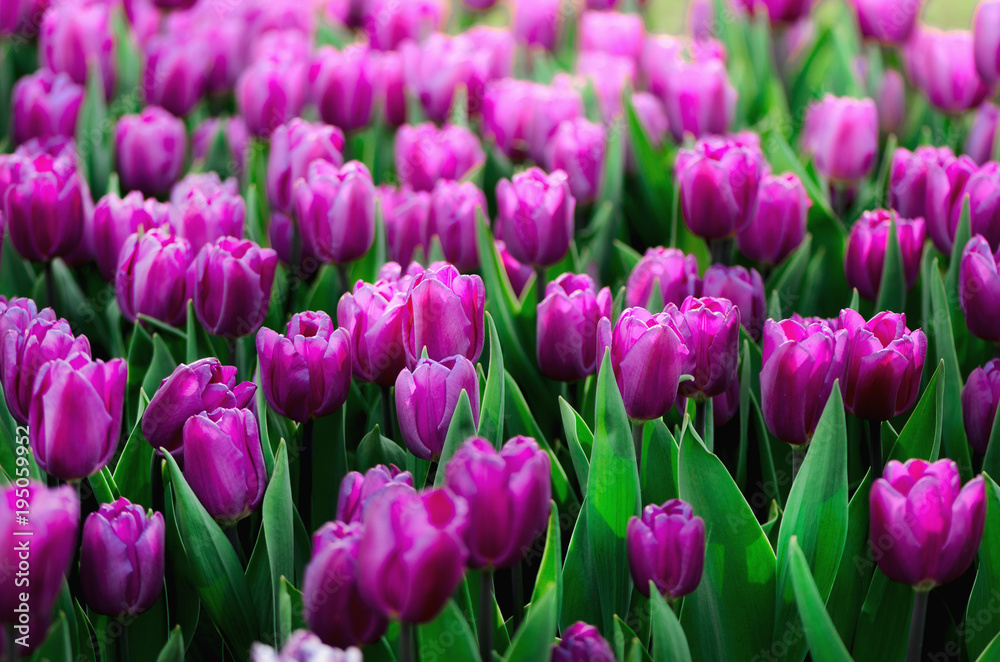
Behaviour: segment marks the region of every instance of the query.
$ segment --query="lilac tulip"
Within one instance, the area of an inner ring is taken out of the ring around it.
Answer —
[[[370,172],[361,162],[351,161],[339,168],[329,162],[320,160],[310,164],[306,179],[299,179],[295,185],[293,197],[304,251],[322,261],[342,264],[355,261],[366,254],[375,241],[375,207],[376,191]]]
[[[314,57],[309,72],[309,85],[320,116],[324,122],[338,127],[346,132],[355,131],[365,127],[371,120],[376,88],[376,80],[369,48],[365,45],[355,45],[340,51],[327,47],[321,48]]]
[[[862,37],[889,45],[900,45],[907,41],[916,26],[922,7],[921,0],[850,0],[849,4],[854,10]]]
[[[911,152],[904,148],[897,149],[893,157],[890,172],[890,207],[898,212],[904,218],[925,218],[930,226],[930,233],[936,244],[933,219],[950,214],[954,202],[971,173],[975,171],[975,164],[967,159],[958,164],[953,151],[947,147],[922,146]],[[943,205],[939,201],[942,197],[947,199]],[[953,195],[949,193],[952,188],[956,189]]]
[[[674,139],[680,143],[689,132],[697,139],[712,134],[722,134],[728,131],[734,120],[738,93],[730,81],[724,63],[717,59],[694,60],[690,62],[676,58],[669,68],[669,80],[661,95]]]
[[[141,82],[146,101],[162,108],[179,117],[186,115],[194,109],[206,94],[208,79],[205,63],[210,53],[205,41],[191,39],[188,33],[165,33],[155,37],[145,45],[146,55],[145,68]]]
[[[959,271],[959,297],[962,310],[965,316],[968,329],[974,336],[993,343],[1000,343],[1000,276],[994,251],[984,237],[977,235],[971,238],[963,251]]]
[[[122,249],[131,235],[141,231],[146,232],[168,225],[172,207],[168,204],[162,204],[153,199],[145,199],[140,191],[133,191],[123,198],[115,193],[109,193],[99,200],[94,209],[92,229],[93,234],[97,266],[106,281],[114,281]]]
[[[187,272],[195,256],[188,241],[176,236],[164,229],[156,229],[142,234],[136,233],[128,238],[123,246],[115,277],[116,296],[124,318],[134,323],[140,314],[177,326],[185,322],[187,314],[187,303],[191,294],[188,289]]]
[[[387,252],[391,260],[401,264],[408,264],[412,261],[417,248],[421,248],[426,254],[428,241],[428,217],[431,195],[425,191],[415,191],[405,185],[399,189],[389,186],[380,186],[378,190],[380,206],[386,233]]]
[[[276,128],[272,134],[267,173],[267,196],[273,208],[288,214],[294,212],[294,200],[293,193],[298,180],[308,176],[310,165],[316,161],[326,161],[339,168],[344,162],[343,154],[345,143],[344,133],[335,126],[310,123],[298,117]]]
[[[598,330],[601,320],[611,318],[612,298],[610,289],[606,287],[598,291],[590,276],[565,273],[547,285],[544,299],[538,304],[537,317],[537,346],[536,355],[540,371],[547,377],[560,381],[577,381],[597,372],[598,362],[602,357],[598,356]]]
[[[975,368],[969,376],[962,390],[961,396],[964,427],[969,442],[975,451],[984,456],[987,452],[1000,397],[1000,359],[992,359],[983,366]]]
[[[388,51],[397,49],[405,40],[420,42],[442,27],[444,8],[441,0],[414,0],[406,2],[395,0],[369,0],[362,23],[370,44],[375,49]]]
[[[13,86],[11,116],[13,140],[17,145],[34,138],[45,139],[56,136],[74,137],[76,131],[77,119],[84,95],[84,88],[76,83],[65,73],[53,73],[45,68],[22,78]]]
[[[115,85],[114,44],[112,29],[112,2],[54,2],[44,14],[39,34],[38,53],[40,65],[52,71],[67,73],[78,85],[86,85],[91,62],[97,67],[105,95],[109,100],[113,97]]]
[[[374,496],[389,485],[396,484],[402,484],[413,488],[413,478],[411,473],[407,471],[402,471],[394,465],[387,466],[379,464],[373,467],[363,474],[357,471],[351,471],[344,478],[341,484],[338,497],[337,520],[346,523],[363,522],[367,505]]]
[[[413,368],[426,348],[429,358],[438,361],[460,354],[475,363],[483,350],[485,323],[485,287],[479,275],[461,275],[454,266],[446,264],[431,268],[415,277],[407,294],[403,316],[403,340],[407,366]]]
[[[582,52],[596,51],[629,58],[637,62],[642,54],[644,31],[641,15],[611,11],[585,11],[580,19],[579,46]]]
[[[986,0],[979,5],[973,20],[974,50],[976,66],[980,77],[989,85],[995,85],[1000,82],[1000,3],[996,0]]]
[[[280,652],[268,645],[256,641],[250,648],[250,662],[362,662],[363,658],[361,651],[353,646],[345,650],[326,645],[317,635],[301,628],[291,633]]]
[[[944,113],[960,114],[976,107],[990,95],[990,88],[979,76],[976,68],[972,34],[967,31],[943,31],[920,26],[907,44],[903,52],[903,59],[910,77],[914,84],[924,92],[931,104]]]
[[[345,293],[341,298],[337,308],[338,325],[350,334],[353,362],[353,376],[360,381],[391,387],[406,364],[406,356],[403,345],[402,327],[407,291],[398,281],[380,280],[373,284],[358,282],[351,292]]]
[[[845,274],[849,285],[857,289],[861,296],[873,300],[878,297],[892,224],[895,224],[907,289],[912,289],[919,274],[920,264],[926,239],[926,226],[923,218],[910,219],[902,218],[886,210],[865,211],[859,220],[852,226],[844,259]]]
[[[123,190],[127,191],[138,190],[149,197],[166,193],[177,180],[181,173],[186,149],[186,133],[183,122],[159,106],[148,106],[139,115],[128,115],[119,120],[116,130],[116,144],[117,166]]]
[[[638,591],[645,596],[649,596],[651,581],[656,589],[671,601],[692,593],[700,582],[704,565],[706,533],[704,519],[694,515],[691,505],[678,499],[672,499],[661,506],[649,505],[644,508],[641,517],[632,517],[629,522],[626,537],[628,561],[632,577]]]
[[[561,0],[517,0],[513,8],[513,16],[512,29],[518,43],[528,47],[534,47],[549,52],[554,51],[559,40],[562,29],[563,17],[563,12]]]
[[[987,101],[982,103],[977,110],[973,124],[969,131],[965,145],[964,151],[977,165],[982,165],[993,159],[997,128],[1000,123],[1000,107]]]
[[[551,662],[615,662],[615,655],[608,641],[602,637],[599,630],[595,627],[580,621],[563,630],[560,643],[552,648]]]
[[[266,138],[278,127],[300,114],[305,102],[308,69],[306,61],[291,58],[282,60],[262,59],[255,62],[242,72],[236,84],[237,107],[244,118],[251,135]]]
[[[604,127],[581,117],[563,121],[548,140],[546,163],[549,171],[562,170],[567,174],[570,191],[578,203],[585,204],[593,202],[600,194],[603,183],[603,173],[606,145],[606,135]]]
[[[727,391],[736,377],[739,349],[740,312],[729,299],[717,299],[706,296],[702,298],[689,297],[678,307],[669,303],[663,313],[670,317],[687,350],[687,362],[682,372],[693,375],[694,379],[680,384],[678,392],[681,397],[694,398],[701,402]]]
[[[660,310],[668,304],[672,303],[679,306],[688,296],[699,296],[701,288],[697,259],[692,255],[685,255],[680,249],[657,247],[648,249],[630,274],[626,286],[626,305],[630,307],[645,307],[651,304],[654,309]],[[659,295],[653,300],[654,293]]]
[[[248,240],[241,240],[231,237],[223,237],[214,243],[203,247],[190,267],[188,287],[199,322],[212,334],[228,338],[237,338],[255,333],[262,323],[267,312],[277,264],[277,256],[274,250],[260,247]]]
[[[741,266],[727,267],[720,265],[714,265],[705,272],[702,282],[701,296],[718,298],[730,300],[740,313],[741,324],[755,341],[760,339],[764,323],[766,304],[763,280],[757,270],[752,268],[748,270]]]
[[[805,237],[808,215],[812,202],[798,176],[793,173],[785,173],[781,175],[767,175],[762,179],[757,197],[757,203],[748,225],[738,233],[737,241],[740,252],[748,258],[766,265],[778,265],[799,246]]]
[[[962,201],[968,196],[970,207],[971,219],[970,230],[973,235],[980,234],[989,241],[991,248],[995,251],[1000,250],[1000,165],[996,162],[988,162],[969,178],[961,194],[961,199],[959,203],[952,211],[960,214]]]
[[[396,171],[401,183],[419,191],[431,191],[440,180],[461,180],[470,172],[485,162],[485,155],[477,137],[467,128],[451,125],[439,129],[432,124],[426,123],[415,127],[402,126],[397,134],[395,144],[395,159]]]
[[[870,99],[858,99],[828,95],[822,101],[814,103],[807,111],[803,133],[803,148],[812,154],[816,169],[824,176],[833,181],[852,182],[865,178],[874,165],[878,147],[878,111],[874,101]]]
[[[172,188],[171,201],[176,209],[170,216],[170,224],[175,234],[188,240],[195,254],[204,246],[210,245],[224,237],[243,238],[246,207],[243,198],[239,195],[237,182],[233,177],[222,182],[216,173],[190,174]]]
[[[472,182],[459,183],[442,179],[434,188],[429,200],[427,224],[428,244],[436,234],[440,242],[445,259],[461,271],[471,271],[479,266],[477,231],[478,215],[486,215],[487,203],[484,193]]]
[[[406,368],[400,372],[395,384],[395,401],[401,434],[406,447],[417,457],[428,460],[440,457],[450,423],[462,391],[468,393],[474,420],[479,421],[479,383],[473,363],[463,356],[453,356],[439,362],[431,359],[420,359],[412,370]]]
[[[405,124],[407,116],[407,104],[404,62],[401,54],[394,51],[370,51],[368,55],[374,84],[375,106],[380,109],[387,124],[392,127],[398,127]]]
[[[401,50],[407,87],[415,99],[419,101],[426,115],[431,121],[441,123],[447,120],[454,104],[456,91],[460,86],[465,88],[469,115],[475,115],[481,106],[484,87],[489,77],[492,64],[490,53],[478,50],[477,45],[466,35],[450,36],[438,33],[430,36],[421,44],[410,42],[404,44]]]

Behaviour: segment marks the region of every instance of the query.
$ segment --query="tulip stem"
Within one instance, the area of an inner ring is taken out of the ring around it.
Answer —
[[[302,426],[302,448],[300,456],[298,505],[300,515],[308,531],[312,531],[311,515],[312,507],[311,501],[312,491],[312,466],[314,419],[310,418]]]
[[[695,405],[695,430],[703,442],[708,446],[708,441],[705,436],[706,424],[706,402],[698,401]]]
[[[19,647],[15,640],[16,633],[13,624],[7,624],[4,626],[5,642],[5,655],[4,659],[11,662],[15,662],[19,659],[20,655]]]
[[[870,463],[873,480],[882,476],[884,467],[881,439],[881,421],[873,420],[869,420],[869,443]]]
[[[478,637],[481,659],[485,661],[492,660],[494,619],[493,609],[494,595],[493,571],[489,569],[484,569],[481,574],[481,581],[479,597],[479,620]]]
[[[913,608],[911,617],[907,649],[906,662],[918,662],[921,658],[927,609],[929,594],[929,590],[915,589]]]
[[[808,450],[808,445],[797,445],[792,447],[792,481],[794,482],[798,475]]]
[[[514,609],[512,617],[512,627],[511,634],[515,633],[522,623],[524,616],[524,590],[522,560],[520,561],[511,568],[512,576]]]
[[[395,439],[393,432],[393,427],[395,418],[393,412],[393,406],[392,387],[387,385],[382,385],[381,390],[383,427],[382,435]]]
[[[644,422],[640,421],[632,421],[632,431],[635,453],[637,469],[641,467],[641,463],[643,442],[643,438]]]
[[[341,288],[341,294],[349,293],[352,288],[350,281],[350,276],[349,265],[345,263],[336,263],[336,267]]]
[[[45,261],[44,272],[44,276],[46,296],[47,305],[55,311],[56,305],[56,291],[53,270],[53,264],[52,260]]]
[[[130,662],[130,656],[128,632],[128,625],[125,619],[119,619],[118,622],[121,629],[121,633],[117,640],[117,649],[119,662]]]
[[[242,563],[242,558],[241,549],[236,524],[231,524],[222,528],[229,542],[241,563]]]
[[[400,622],[399,641],[399,662],[415,662],[416,658],[414,654],[414,633],[412,624],[405,622]]]
[[[545,297],[545,291],[547,283],[546,272],[546,268],[541,266],[535,266],[536,282],[536,290],[537,302],[541,303]]]
[[[709,242],[710,255],[712,264],[716,264],[724,266],[729,266],[731,262],[733,242],[732,237],[723,239],[713,240]]]

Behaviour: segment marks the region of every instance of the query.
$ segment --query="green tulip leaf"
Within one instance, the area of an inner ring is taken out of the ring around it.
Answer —
[[[805,555],[794,535],[789,542],[789,574],[798,611],[801,617],[806,637],[812,657],[815,662],[851,662],[851,657],[847,650],[826,610],[821,588],[815,582]]]
[[[492,442],[495,448],[500,449],[504,441],[503,434],[503,425],[505,409],[504,363],[501,345],[495,324],[490,313],[486,313],[486,317],[489,339],[489,371],[483,396],[478,426],[478,434]]]

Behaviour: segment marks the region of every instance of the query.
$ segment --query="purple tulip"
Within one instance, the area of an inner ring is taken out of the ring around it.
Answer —
[[[937,199],[944,190],[943,183],[949,190],[953,187],[948,181],[954,179],[945,173],[952,170],[956,160],[954,153],[947,147],[922,146],[911,152],[904,148],[897,149],[893,157],[890,172],[890,206],[905,218],[913,218],[924,217],[931,226],[931,237],[935,235],[932,221],[934,208],[939,206]],[[953,196],[945,194],[949,198],[957,198],[958,193],[971,173],[975,171],[975,165],[966,159],[967,166],[955,171],[968,173],[955,183],[956,190]],[[949,215],[953,200],[949,200],[945,205],[945,213]],[[940,191],[930,195],[934,191]]]
[[[1000,107],[987,101],[982,103],[977,110],[974,122],[968,133],[964,151],[976,164],[981,165],[993,159],[997,128],[1000,123]]]
[[[508,78],[490,83],[486,88],[482,113],[483,134],[487,141],[491,141],[504,155],[513,160],[521,160],[527,152],[527,131],[532,112],[531,106],[538,84],[528,81]]]
[[[765,323],[763,335],[763,358],[760,378],[763,415],[768,429],[775,437],[787,443],[801,445],[810,441],[836,380],[843,377],[844,359],[847,337],[846,332],[838,332],[824,322],[793,319],[777,322],[769,320]]]
[[[506,79],[513,75],[514,55],[516,46],[513,35],[509,30],[488,25],[476,25],[462,34],[473,44],[479,55],[489,61],[488,74],[488,80],[495,80]]]
[[[890,45],[902,45],[913,32],[922,8],[922,2],[918,0],[850,0],[849,4],[856,14],[862,37]]]
[[[494,243],[496,250],[515,295],[520,298],[530,278],[535,275],[534,269],[529,265],[522,264],[515,259],[506,248],[506,244],[501,240],[497,239]]]
[[[477,234],[477,218],[480,213],[485,216],[487,205],[484,193],[472,182],[459,183],[454,181],[440,180],[430,195],[427,224],[428,243],[435,234],[439,239],[445,258],[459,270],[468,271],[476,269],[479,265]]]
[[[192,8],[197,2],[197,0],[151,0],[154,5],[159,8],[165,10],[186,10]]]
[[[976,66],[979,76],[989,85],[994,86],[1000,82],[1000,3],[996,0],[986,0],[979,5],[973,20],[974,49]]]
[[[588,82],[592,84],[598,100],[602,118],[607,122],[612,122],[615,118],[623,114],[622,99],[626,89],[634,86],[636,78],[636,62],[630,58],[597,51],[584,51],[577,58],[577,79],[585,84]]]
[[[10,178],[7,187],[0,186],[0,191],[3,195],[5,228],[15,249],[23,258],[37,262],[45,262],[57,257],[66,257],[79,247],[84,238],[86,208],[90,204],[87,186],[70,156],[51,156],[45,153],[30,157],[16,154],[9,157],[5,171]]]
[[[661,506],[649,505],[643,509],[641,518],[631,517],[627,529],[627,552],[631,574],[637,590],[649,598],[651,580],[662,594],[671,601],[692,593],[700,582],[704,566],[706,534],[704,520],[694,515],[691,505],[678,499],[672,499]]]
[[[920,329],[910,331],[906,326],[905,315],[885,311],[877,314],[868,322],[855,311],[847,309],[840,313],[841,325],[847,335],[844,359],[844,375],[841,384],[846,410],[860,418],[868,420],[886,421],[908,410],[915,402],[919,389],[927,348],[926,337]]]
[[[32,37],[37,35],[39,25],[49,4],[48,0],[11,0],[0,7],[0,36],[17,35]]]
[[[457,450],[445,468],[447,488],[466,501],[470,520],[464,534],[469,553],[468,565],[472,568],[506,568],[519,563],[535,539],[545,531],[549,519],[551,498],[550,459],[533,438],[520,436],[510,439],[498,452],[490,442],[480,437],[473,437]]]
[[[122,188],[126,191],[138,190],[150,197],[168,192],[181,173],[186,149],[186,134],[183,122],[159,106],[148,106],[139,114],[122,117],[118,122],[116,131],[117,169],[121,177]]]
[[[461,355],[473,362],[477,361],[483,349],[485,321],[485,287],[479,275],[463,275],[452,265],[444,264],[427,270],[414,278],[406,297],[403,319],[403,338],[407,367],[415,367],[423,350],[427,350],[429,359],[440,361],[456,355]]]
[[[394,0],[368,0],[366,13],[362,22],[372,48],[385,51],[396,50],[405,40],[422,41],[442,27],[444,9],[441,0],[412,0],[405,2]]]
[[[751,15],[755,15],[759,12],[770,19],[771,25],[788,25],[793,24],[804,18],[809,16],[814,0],[737,0],[736,5]]]
[[[310,165],[316,161],[326,161],[339,168],[344,164],[343,154],[345,143],[344,133],[335,126],[310,123],[296,117],[289,122],[276,128],[272,134],[267,174],[268,199],[274,209],[290,214],[294,211],[294,189],[299,179],[307,177]]]
[[[45,641],[53,606],[63,587],[64,578],[70,567],[75,553],[80,515],[80,508],[75,489],[69,484],[52,490],[39,483],[30,482],[25,487],[19,480],[19,486],[7,485],[0,491],[0,567],[5,569],[0,575],[0,622],[11,625],[18,638],[26,637],[28,653]],[[23,561],[19,547],[24,547],[24,540],[30,540],[30,563],[27,563],[26,575],[19,575],[15,570]],[[27,592],[28,613],[24,615],[21,598]],[[16,511],[29,511],[30,518],[16,517]]]
[[[323,47],[316,53],[309,71],[309,85],[322,121],[348,132],[364,128],[371,120],[376,84],[369,47],[359,44],[338,51],[330,47]]]
[[[720,265],[714,265],[705,272],[701,287],[701,296],[718,298],[730,300],[740,313],[741,324],[755,341],[760,339],[764,323],[766,304],[763,281],[759,273],[753,267],[749,271],[741,266],[727,267]]]
[[[94,239],[97,266],[106,281],[114,281],[122,249],[131,235],[140,231],[145,232],[168,225],[171,209],[171,205],[159,203],[154,199],[145,200],[140,191],[133,191],[123,198],[115,193],[106,194],[97,204],[94,210],[92,231]],[[159,288],[163,282],[154,281]]]
[[[242,173],[245,167],[249,141],[249,134],[245,123],[242,117],[237,116],[224,119],[210,117],[196,127],[191,136],[193,160],[205,160],[211,152],[220,131],[224,133],[226,143],[230,154],[234,161],[229,168],[236,173]]]
[[[693,48],[686,50],[686,45],[681,38],[673,35],[666,35],[648,34],[644,40],[640,62],[640,73],[645,85],[652,94],[662,98],[666,94],[678,64],[682,64],[693,57],[685,59],[685,55],[691,55]],[[694,106],[688,108],[693,110]]]
[[[113,97],[115,84],[114,51],[111,16],[112,12],[112,2],[53,2],[43,17],[39,34],[38,55],[41,66],[57,73],[67,73],[78,85],[87,85],[88,67],[92,61],[101,73],[104,91],[108,100]]]
[[[887,69],[883,75],[876,96],[876,104],[878,108],[880,129],[884,134],[895,134],[900,130],[906,117],[907,103],[906,97],[905,82],[901,74],[893,69]]]
[[[211,413],[219,409],[235,409],[248,407],[254,399],[256,385],[252,382],[236,383],[237,368],[222,365],[218,359],[212,357],[198,360],[189,365],[181,364],[168,377],[163,380],[144,411],[142,419],[143,438],[155,448],[163,448],[172,453],[183,449],[183,428],[188,419],[202,413]]]
[[[539,369],[545,376],[558,381],[577,381],[597,372],[598,362],[602,357],[598,356],[598,329],[602,319],[610,320],[612,312],[612,297],[608,286],[598,291],[590,276],[566,273],[547,285],[544,299],[538,304],[537,317],[537,348],[536,353]]]
[[[580,91],[570,85],[558,84],[555,80],[553,85],[534,85],[531,89],[531,95],[524,107],[527,114],[525,120],[524,139],[528,156],[538,164],[547,162],[550,142],[561,125],[566,121],[584,118],[584,105]],[[603,155],[603,146],[600,151]]]
[[[362,662],[363,658],[361,651],[353,647],[343,650],[325,645],[317,635],[303,629],[292,632],[279,652],[270,646],[257,642],[251,646],[250,655],[250,662]]]
[[[156,603],[162,593],[164,572],[165,526],[162,514],[157,512],[148,515],[143,507],[121,497],[113,503],[105,503],[85,520],[80,558],[80,578],[88,606],[97,613],[112,617],[135,616],[148,610]]]
[[[359,580],[359,552],[364,532],[360,523],[327,522],[314,534],[312,559],[305,569],[303,588],[303,616],[310,629],[318,635],[323,642],[332,646],[367,645],[379,640],[388,627],[387,618],[368,606],[362,598]]]
[[[454,103],[456,89],[462,85],[466,88],[469,115],[475,115],[481,106],[484,87],[489,77],[492,64],[490,52],[478,50],[476,44],[466,35],[451,36],[435,33],[419,44],[412,42],[405,43],[401,48],[406,84],[414,98],[419,101],[429,119],[434,122],[442,123],[447,120]]]
[[[258,247],[253,241],[224,237],[211,244],[205,245],[197,255],[188,272],[188,287],[199,322],[212,334],[228,338],[237,338],[254,334],[262,323],[267,312],[277,264],[277,255],[274,250]]]
[[[563,10],[561,0],[518,0],[514,3],[512,28],[515,38],[519,44],[529,47],[535,47],[547,51],[554,51],[559,40],[563,21]]]
[[[563,170],[568,177],[569,188],[574,198],[582,204],[593,202],[601,192],[606,145],[606,136],[604,127],[581,117],[563,121],[549,139],[546,158],[548,171]]]
[[[145,69],[142,80],[143,93],[149,103],[162,107],[178,117],[186,115],[193,110],[205,95],[207,87],[207,69],[205,65],[209,52],[203,41],[191,39],[188,33],[166,33],[155,37],[145,46],[146,54]]]
[[[678,392],[680,396],[702,401],[726,392],[735,378],[739,354],[739,334],[740,312],[729,299],[716,299],[707,296],[703,298],[688,297],[679,307],[669,303],[663,313],[670,317],[687,350],[687,363],[682,371],[686,374],[692,374],[694,379],[680,384]]]
[[[339,326],[350,334],[353,360],[353,376],[360,381],[391,387],[406,364],[406,356],[403,345],[402,327],[407,291],[397,282],[380,280],[373,284],[358,282],[352,292],[345,293],[338,304],[337,313]]]
[[[395,161],[397,175],[402,185],[407,185],[418,191],[431,191],[440,180],[461,180],[470,172],[485,162],[485,155],[477,137],[467,128],[451,125],[439,129],[429,122],[415,127],[402,126],[397,134],[395,144]]]
[[[662,417],[671,409],[677,397],[680,378],[689,362],[689,351],[672,317],[666,312],[654,315],[643,308],[634,307],[624,310],[610,334],[611,361],[618,387],[622,395],[627,414],[632,420],[645,421]],[[607,324],[602,324],[603,328],[598,330],[601,345],[598,350],[601,354],[606,344]]]
[[[994,251],[1000,249],[1000,165],[996,162],[988,162],[969,178],[961,194],[961,199],[956,207],[951,211],[961,213],[961,202],[968,196],[970,204],[971,220],[970,228],[973,235],[978,234],[987,239]]]
[[[680,150],[675,165],[675,173],[678,180],[684,219],[689,229],[696,235],[711,240],[734,236],[750,222],[756,202],[759,185],[768,170],[768,166],[754,140],[739,136],[734,138],[711,137],[699,140],[693,150]]]
[[[895,222],[898,241],[900,246],[907,289],[911,289],[916,282],[926,239],[926,228],[924,219],[918,218],[912,220],[899,217],[892,212],[885,210],[866,211],[852,227],[845,254],[845,275],[850,286],[856,288],[863,297],[872,300],[877,298],[881,284],[891,225]]]
[[[90,360],[89,356],[79,353],[64,359],[57,359],[44,364],[35,378],[28,418],[31,449],[40,467],[49,474],[64,480],[80,480],[100,471],[112,458],[118,446],[122,423],[122,414],[127,377],[126,362],[121,358],[107,362]]]
[[[12,301],[0,319],[0,364],[5,401],[12,416],[19,424],[24,425],[28,423],[33,390],[37,377],[49,362],[59,359],[66,359],[74,361],[90,359],[91,349],[87,337],[83,335],[75,337],[68,322],[63,319],[56,319],[51,307],[38,312],[33,301],[26,299]]]
[[[648,249],[630,274],[626,286],[626,305],[630,307],[645,307],[650,304],[656,286],[660,295],[653,301],[652,308],[659,309],[671,302],[679,306],[687,297],[699,295],[701,288],[697,259],[692,255],[685,255],[680,249],[657,247]]]
[[[466,391],[470,400],[474,420],[478,422],[480,396],[478,379],[473,363],[464,357],[456,355],[439,362],[431,359],[420,359],[412,370],[406,368],[400,372],[395,383],[395,401],[401,434],[408,449],[417,457],[428,460],[440,457],[450,423],[462,390]]]
[[[352,262],[364,256],[373,245],[375,238],[375,209],[376,191],[371,175],[366,167],[358,161],[351,161],[339,168],[330,162],[319,160],[309,165],[307,178],[296,181],[293,196],[304,252],[326,262],[341,264]]]
[[[286,336],[282,336],[270,329],[263,328],[257,333],[256,343],[262,388],[269,405],[278,413],[299,423],[304,423],[312,417],[321,417],[332,413],[345,404],[350,387],[351,371],[351,334],[345,329],[334,329],[333,320],[324,312],[304,312],[293,315],[288,323]]]
[[[629,58],[637,63],[642,53],[644,32],[643,20],[640,15],[623,13],[612,11],[585,11],[580,19],[579,47],[582,52],[596,51]]]
[[[965,432],[971,446],[982,455],[986,455],[1000,398],[1000,359],[992,359],[982,367],[977,367],[969,376],[962,390],[961,397]]]
[[[962,487],[958,467],[954,461],[946,459],[931,463],[921,459],[910,459],[904,464],[894,460],[887,463],[883,477],[874,482],[870,493],[871,541],[874,556],[880,569],[891,579],[924,590],[955,580],[964,573],[974,559],[983,535],[986,515],[986,495],[983,477],[977,477]]]
[[[468,557],[468,550],[464,541],[469,509],[464,499],[456,496],[447,489],[434,489],[418,494],[408,488],[385,489],[371,503],[368,517],[358,553],[358,581],[363,599],[387,617],[410,623],[424,623],[433,620],[461,582]]]
[[[738,377],[733,380],[729,389],[725,392],[712,398],[713,411],[713,423],[716,428],[722,427],[735,417],[739,410],[740,402],[740,385]]]
[[[12,130],[14,143],[21,144],[33,138],[45,139],[56,136],[74,137],[78,114],[84,95],[84,88],[76,83],[65,73],[56,74],[46,69],[41,69],[35,73],[21,78],[14,86],[11,112]]]
[[[401,264],[407,264],[411,262],[418,247],[426,251],[428,240],[428,215],[431,196],[427,191],[415,191],[405,185],[399,189],[389,186],[380,186],[378,190],[380,206],[385,226],[387,248],[390,259]]]
[[[238,182],[232,177],[223,182],[215,172],[201,174],[189,174],[174,186],[171,192],[171,201],[177,211],[170,215],[170,225],[177,235],[188,240],[196,253],[203,247],[211,244],[224,237],[242,238],[246,210],[244,200],[239,194]]]
[[[300,114],[305,102],[307,79],[307,62],[291,58],[281,60],[267,59],[258,60],[243,71],[236,83],[236,93],[237,107],[244,118],[251,135],[266,138],[277,128]]]
[[[989,342],[1000,343],[1000,276],[995,255],[991,247],[984,237],[977,235],[972,237],[964,249],[959,270],[959,298],[969,331],[975,336]]]
[[[730,81],[724,63],[716,59],[697,60],[690,62],[676,58],[668,68],[669,80],[661,95],[674,139],[680,143],[689,132],[697,139],[711,134],[722,134],[728,131],[734,119],[738,93]]]
[[[972,34],[967,31],[942,31],[922,26],[917,29],[903,51],[903,59],[911,79],[915,85],[923,91],[933,106],[945,113],[960,114],[976,107],[990,95],[990,89],[980,77],[976,69]]]
[[[349,472],[344,478],[341,484],[338,499],[337,520],[346,523],[360,523],[364,521],[364,513],[370,500],[384,488],[392,484],[402,484],[413,488],[413,478],[409,471],[402,471],[394,465],[385,466],[380,464],[373,467],[363,474],[356,471]]]
[[[597,628],[581,621],[574,624],[563,631],[560,643],[552,648],[551,662],[615,662],[616,658],[610,645],[601,635]]]
[[[803,132],[803,149],[812,154],[816,169],[825,177],[833,181],[850,182],[860,180],[867,176],[874,164],[878,146],[878,110],[873,100],[827,95],[824,99],[811,105],[807,112]]]
[[[757,196],[757,202],[748,225],[737,236],[739,250],[749,259],[768,265],[778,265],[800,245],[806,233],[808,213],[812,203],[800,179],[793,172],[780,175],[767,175],[762,179]]]
[[[370,51],[368,55],[374,83],[375,102],[382,111],[387,124],[392,127],[398,127],[406,123],[407,113],[407,102],[405,84],[405,73],[403,59],[400,53],[392,51]]]

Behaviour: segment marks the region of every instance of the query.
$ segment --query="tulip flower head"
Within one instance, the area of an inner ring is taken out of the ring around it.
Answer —
[[[598,329],[602,319],[610,319],[612,311],[612,297],[608,286],[598,292],[591,276],[566,273],[547,285],[544,299],[537,306],[537,357],[539,368],[544,375],[559,381],[577,381],[597,372],[598,362],[602,357],[598,355]]]
[[[959,269],[959,298],[969,331],[975,336],[989,342],[1000,343],[1000,298],[1000,276],[997,258],[988,242],[979,234],[970,239],[963,252]]]
[[[886,210],[865,211],[859,220],[852,226],[845,254],[845,274],[849,285],[857,289],[860,295],[871,300],[878,298],[892,225],[895,224],[907,289],[912,288],[918,276],[926,238],[926,226],[923,218],[905,219]]]
[[[672,303],[679,306],[688,296],[700,296],[701,282],[698,273],[698,264],[695,255],[685,255],[680,249],[657,247],[648,249],[634,268],[628,279],[626,286],[626,304],[630,307],[644,307],[649,306],[651,310],[660,310],[668,304]]]
[[[691,505],[678,499],[672,499],[661,506],[651,505],[645,506],[641,517],[632,517],[629,522],[626,537],[628,559],[631,573],[638,592],[648,597],[651,580],[659,592],[672,601],[689,594],[695,590],[700,582],[704,565],[705,549],[705,525],[703,519],[694,515]]]
[[[1000,397],[1000,359],[992,359],[983,366],[975,369],[970,374],[962,390],[961,397],[965,432],[971,446],[979,453],[985,455],[987,451]]]

